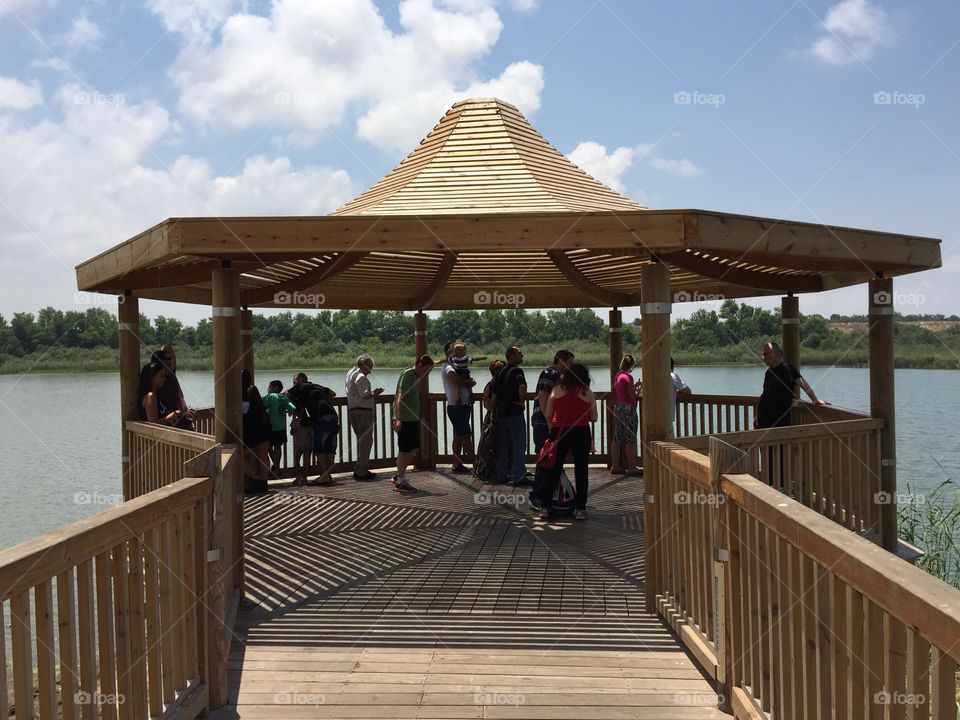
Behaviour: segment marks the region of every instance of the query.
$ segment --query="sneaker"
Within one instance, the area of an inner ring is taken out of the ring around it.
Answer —
[[[546,520],[550,519],[550,510],[542,507],[539,511],[539,518],[542,520]]]
[[[375,480],[378,476],[374,473],[370,471],[366,471],[362,473],[354,473],[353,476],[355,480],[365,481],[370,480]]]
[[[406,480],[398,480],[394,485],[394,491],[403,493],[404,492],[409,493],[418,492],[418,489],[416,488]]]
[[[530,498],[529,503],[530,507],[535,511],[540,511],[541,507],[540,501],[535,498]]]
[[[515,487],[528,487],[533,485],[533,481],[532,478],[526,476],[518,480],[513,481],[511,484]]]
[[[587,520],[588,516],[586,510],[581,509],[576,511],[574,515],[574,519],[580,521]]]
[[[471,474],[471,471],[465,466],[459,466],[461,467],[451,468],[451,474]]]
[[[392,485],[396,485],[398,481],[398,476],[395,474],[391,477],[390,482]]]

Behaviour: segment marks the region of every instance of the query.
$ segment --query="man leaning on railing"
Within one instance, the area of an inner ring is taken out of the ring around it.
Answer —
[[[791,412],[794,399],[794,386],[799,385],[806,393],[812,402],[825,406],[826,402],[818,399],[812,388],[798,370],[784,360],[782,348],[774,342],[766,342],[762,349],[762,359],[768,367],[765,373],[762,393],[759,400],[753,426],[757,429],[790,426]]]

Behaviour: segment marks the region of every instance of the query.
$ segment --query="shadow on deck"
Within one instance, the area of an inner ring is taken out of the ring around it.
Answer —
[[[408,497],[396,494],[385,480],[363,483],[341,478],[330,488],[287,489],[245,501],[247,605],[239,613],[228,668],[231,703],[213,717],[432,718],[719,718],[714,690],[657,617],[644,612],[641,481],[592,470],[589,522],[538,521],[526,503],[526,491],[466,482],[439,472],[413,475],[422,492]]]

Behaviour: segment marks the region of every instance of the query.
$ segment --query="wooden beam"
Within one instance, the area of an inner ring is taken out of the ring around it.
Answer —
[[[650,247],[665,249],[682,247],[682,212],[637,210],[618,212],[556,212],[476,214],[438,214],[430,215],[225,218],[193,218],[177,220],[180,230],[177,253],[218,257],[225,254],[304,253],[421,250],[448,251],[472,251],[534,249],[587,249],[599,247],[623,247],[644,250]]]
[[[884,426],[880,433],[880,444],[881,458],[879,486],[884,502],[880,503],[881,546],[894,553],[898,543],[897,514],[896,501],[897,487],[895,405],[894,368],[894,309],[892,280],[888,278],[876,278],[868,284],[869,340],[869,376],[871,417],[884,420]]]
[[[280,294],[306,290],[332,278],[352,267],[368,254],[364,252],[344,252],[320,266],[289,280],[253,290],[247,290],[241,294],[243,304],[248,305],[270,304]]]
[[[823,288],[823,281],[817,276],[800,276],[782,275],[735,267],[692,252],[671,252],[661,254],[661,258],[671,265],[716,281],[737,285],[748,288],[774,292],[820,292]]]
[[[636,304],[635,294],[609,290],[601,287],[593,282],[582,273],[562,250],[551,250],[547,253],[558,269],[574,287],[593,299],[602,306],[627,306]]]
[[[213,269],[221,266],[220,262],[205,259],[201,262],[193,264],[166,265],[138,270],[120,276],[98,286],[96,291],[103,292],[121,292],[125,290],[176,287],[210,282]]]
[[[139,304],[137,298],[129,296],[122,296],[118,305],[118,337],[120,368],[120,400],[121,432],[121,451],[122,485],[124,500],[131,498],[130,476],[130,440],[125,428],[125,422],[139,419],[138,396],[138,388],[140,367],[140,341]]]
[[[444,254],[435,276],[422,292],[412,298],[407,307],[410,310],[417,310],[426,309],[430,307],[440,289],[445,285],[457,262],[457,253],[449,252]]]
[[[833,226],[697,211],[696,231],[685,236],[685,246],[718,255],[725,252],[734,258],[774,267],[826,271],[867,270],[871,271],[892,268],[922,270],[940,267],[940,240]]]
[[[96,289],[100,284],[129,273],[139,268],[155,265],[176,255],[174,249],[179,243],[179,227],[168,220],[137,235],[127,241],[76,266],[78,289],[82,291]]]

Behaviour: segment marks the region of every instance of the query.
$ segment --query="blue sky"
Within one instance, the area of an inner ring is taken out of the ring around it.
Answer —
[[[598,178],[650,207],[710,209],[931,236],[943,239],[944,268],[896,281],[901,312],[960,313],[953,289],[960,277],[957,192],[960,188],[960,3],[895,0],[639,2],[635,0],[404,0],[396,4],[368,0],[245,2],[222,0],[70,3],[54,0],[0,0],[0,286],[0,314],[49,305],[70,309],[91,301],[75,295],[73,265],[172,215],[321,214],[330,211],[378,180],[404,157],[458,98],[496,95],[517,105],[548,140]],[[864,312],[867,290],[857,288],[801,298],[803,312]],[[206,309],[144,301],[144,312],[197,320]],[[682,316],[697,306],[676,306]]]

